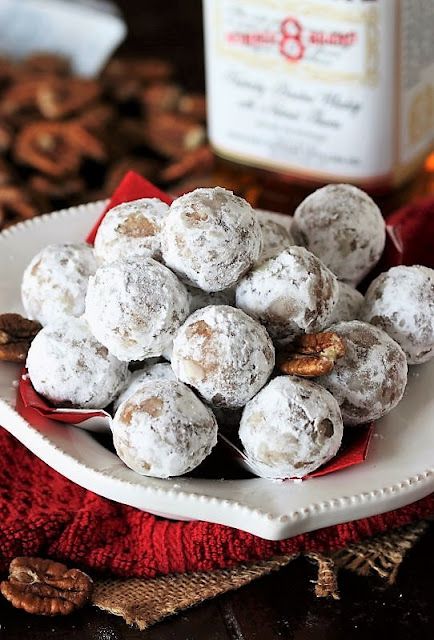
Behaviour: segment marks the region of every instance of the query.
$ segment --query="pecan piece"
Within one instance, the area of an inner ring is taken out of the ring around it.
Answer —
[[[4,186],[13,184],[16,180],[16,176],[13,167],[7,163],[4,159],[0,157],[0,187],[4,187]],[[0,128],[0,138],[1,136],[1,126]]]
[[[143,89],[140,96],[141,102],[145,110],[145,113],[154,112],[164,112],[176,110],[181,94],[181,90],[178,85],[171,83],[155,83],[148,86]]]
[[[102,162],[106,160],[106,151],[103,143],[98,137],[82,126],[77,122],[71,122],[67,124],[67,137],[72,146],[80,153],[82,157],[90,158],[99,162]]]
[[[116,58],[109,62],[103,74],[104,80],[110,84],[116,84],[126,78],[133,78],[138,80],[145,84],[166,81],[173,75],[173,65],[169,62],[161,59],[153,58],[142,58],[127,57],[123,58]]]
[[[186,152],[197,148],[202,145],[205,139],[205,129],[202,125],[187,117],[180,114],[162,112],[157,114],[150,114],[145,124],[145,136],[147,143],[151,149],[163,156],[171,158],[181,157]]]
[[[50,52],[38,52],[27,56],[23,62],[23,70],[33,74],[43,74],[66,75],[71,72],[70,63],[67,57]]]
[[[75,147],[71,143],[68,136],[68,126],[63,123],[39,121],[31,123],[24,127],[17,136],[14,148],[15,157],[20,162],[53,177],[59,177],[78,172],[81,158]]]
[[[19,161],[55,178],[59,178],[73,174],[77,174],[83,157],[89,157],[99,161],[104,160],[106,155],[103,143],[76,122],[67,123],[39,121],[29,124],[21,130],[16,139],[14,149],[15,156]]]
[[[101,91],[101,87],[96,81],[80,78],[55,78],[50,81],[41,83],[38,88],[36,94],[36,103],[42,115],[46,118],[55,120],[64,118],[76,112],[81,110],[99,97]]]
[[[206,117],[206,97],[202,94],[198,94],[193,93],[189,94],[185,94],[179,101],[178,108],[179,112],[200,121],[205,121]]]
[[[53,180],[43,175],[38,174],[30,177],[28,184],[31,190],[36,193],[55,201],[60,200],[67,200],[85,191],[85,182],[80,176],[69,176],[61,180]]]
[[[337,359],[342,357],[345,353],[345,345],[343,340],[336,334],[332,332],[320,332],[322,333],[303,335],[298,337],[286,350],[285,354],[279,359],[278,366],[283,373],[291,375],[297,375],[303,377],[315,377],[327,374],[331,372]]]
[[[202,175],[208,172],[213,168],[214,162],[214,156],[209,146],[202,146],[187,153],[173,162],[163,169],[160,176],[163,181],[171,182],[187,178],[192,175]]]
[[[158,171],[160,167],[160,163],[154,159],[148,158],[144,158],[133,156],[124,156],[122,159],[116,162],[112,163],[107,172],[104,184],[104,197],[111,195],[113,191],[117,188],[122,179],[128,171],[134,171],[144,177],[151,181],[153,181],[157,176]]]
[[[0,104],[0,112],[3,116],[14,117],[21,114],[30,112],[33,116],[36,112],[36,97],[40,81],[33,79],[23,78],[6,89],[2,97]]]
[[[12,145],[13,140],[14,136],[14,133],[10,125],[5,122],[0,122],[0,153],[4,153],[8,151]]]
[[[0,86],[2,87],[10,81],[16,76],[17,72],[17,65],[8,58],[4,56],[0,55]]]
[[[0,314],[0,361],[5,361],[19,363],[25,362],[30,345],[32,341],[42,327],[39,323],[25,318],[18,314],[12,313]]]
[[[0,586],[1,593],[14,607],[22,609],[28,613],[51,616],[58,615],[66,615],[83,606],[88,602],[92,591],[92,582],[91,578],[78,569],[68,569],[64,564],[45,559],[37,558],[20,557],[15,559],[10,563],[8,580],[3,581]]]
[[[108,104],[96,103],[89,106],[81,113],[77,116],[76,122],[90,132],[100,132],[105,131],[109,124],[112,123],[115,117],[115,111],[114,107]]]

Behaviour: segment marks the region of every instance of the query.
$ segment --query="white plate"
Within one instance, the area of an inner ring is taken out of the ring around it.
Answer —
[[[79,428],[54,424],[46,431],[30,425],[13,409],[16,390],[14,384],[18,374],[18,366],[0,363],[0,423],[22,443],[53,468],[76,483],[103,496],[156,514],[179,519],[198,519],[232,526],[272,540],[281,539],[323,527],[376,514],[400,507],[426,496],[434,490],[434,400],[433,393],[434,361],[411,370],[406,394],[399,407],[379,423],[365,463],[330,475],[302,482],[275,482],[258,478],[242,480],[213,480],[190,478],[160,480],[139,476],[129,469],[112,453],[99,444],[91,434]],[[100,202],[46,215],[15,226],[0,234],[0,312],[13,311],[22,312],[19,291],[23,271],[32,256],[47,243],[66,241],[81,241],[85,236],[105,204]]]

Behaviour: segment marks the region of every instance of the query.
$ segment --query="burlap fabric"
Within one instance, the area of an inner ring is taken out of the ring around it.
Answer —
[[[122,617],[129,624],[133,624],[142,630],[175,613],[186,609],[203,601],[241,587],[260,577],[277,570],[294,560],[297,556],[277,556],[270,560],[207,573],[201,572],[164,576],[152,579],[105,579],[96,582],[93,597],[93,604],[103,610]],[[347,569],[361,575],[377,574],[389,584],[394,582],[399,568],[406,554],[422,535],[428,525],[423,521],[385,534],[379,535],[357,544],[353,544],[329,555],[314,553],[306,555],[319,567],[315,584],[315,594],[319,597],[339,598],[337,575],[338,569]]]

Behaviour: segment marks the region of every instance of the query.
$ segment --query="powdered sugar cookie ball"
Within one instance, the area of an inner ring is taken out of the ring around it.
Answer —
[[[115,412],[120,405],[120,404],[126,400],[146,383],[155,380],[170,380],[175,381],[176,377],[169,362],[162,362],[145,366],[143,369],[135,371],[131,376],[127,386],[115,401],[113,405]]]
[[[371,284],[366,294],[363,309],[363,319],[383,329],[399,344],[406,354],[409,364],[419,364],[427,361],[434,356],[434,270],[423,266],[397,266],[384,273],[380,274]]]
[[[84,312],[85,298],[89,277],[95,273],[97,267],[93,250],[90,246],[84,243],[80,244],[65,243],[49,245],[40,251],[32,260],[24,272],[21,290],[23,306],[29,319],[37,320],[43,325],[70,316],[80,316]]]
[[[241,420],[239,435],[246,454],[259,476],[271,478],[300,478],[312,472],[332,458],[337,452],[342,441],[343,429],[342,419],[338,404],[331,394],[316,383],[292,376],[278,376],[267,384],[245,407]]]
[[[205,400],[216,406],[233,407],[243,406],[267,381],[274,366],[274,347],[266,331],[261,325],[241,311],[232,307],[222,305],[203,308],[192,314],[177,332],[174,341],[171,363],[177,378],[197,389]]]
[[[100,224],[95,240],[95,254],[99,262],[110,262],[122,259],[140,258],[145,256],[157,259],[161,259],[161,230],[169,210],[168,205],[156,198],[143,198],[116,206],[108,212]]]
[[[187,290],[190,297],[190,313],[210,305],[224,305],[233,306],[235,303],[235,289],[231,288],[216,292],[207,292],[187,285]]]
[[[209,455],[217,440],[217,423],[210,409],[205,406],[187,386],[179,382],[166,380],[152,380],[144,384],[118,408],[112,423],[113,440],[117,453],[124,463],[139,474],[162,478],[181,475],[187,473],[196,467]]]
[[[318,379],[319,383],[329,390],[337,400],[342,413],[344,424],[353,425],[367,423],[380,418],[392,410],[402,398],[407,382],[407,363],[405,355],[400,346],[381,329],[360,321],[353,321],[336,323],[329,328],[345,340],[346,354],[336,362],[332,372]]]
[[[288,229],[284,226],[270,219],[267,219],[263,216],[258,216],[258,218],[262,232],[263,244],[262,251],[259,260],[261,262],[271,257],[275,256],[288,247],[295,244],[294,238]],[[259,213],[269,213],[262,210],[255,210]]]
[[[103,344],[117,357],[122,361],[142,360],[148,357],[161,355],[172,339],[174,334],[189,312],[188,294],[184,286],[171,271],[151,258],[143,258],[139,261],[120,261],[104,264],[90,280],[86,300],[85,314],[94,335]]]
[[[236,290],[236,305],[265,326],[272,337],[276,339],[291,338],[299,334],[316,332],[325,327],[338,298],[338,286],[336,277],[311,253],[301,247],[293,246],[281,252],[278,256],[271,258],[257,266],[240,281]]]
[[[307,197],[296,210],[291,230],[296,242],[304,246],[313,253],[342,280],[354,284],[359,283],[378,261],[383,251],[385,243],[385,224],[378,207],[368,195],[356,187],[346,184],[338,184],[324,186]]]
[[[340,281],[338,283],[338,300],[328,321],[329,325],[341,321],[348,321],[358,319],[360,315],[362,306],[364,299],[363,295],[352,286]]]
[[[171,206],[162,237],[162,252],[165,263],[176,272],[188,283],[205,291],[221,291],[234,285],[243,274],[247,272],[259,257],[262,246],[262,234],[255,212],[245,200],[222,188],[217,187],[197,189],[176,199]]]
[[[125,385],[129,376],[127,364],[119,361],[101,344],[93,337],[85,319],[71,317],[48,325],[41,330],[32,342],[27,358],[27,367],[31,381],[36,391],[53,404],[59,406],[71,406],[79,408],[104,408],[111,402]]]

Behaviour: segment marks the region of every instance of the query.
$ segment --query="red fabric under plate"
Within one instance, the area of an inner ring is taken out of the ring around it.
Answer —
[[[308,550],[323,550],[342,547],[350,543],[427,516],[434,513],[434,495],[403,509],[374,517],[327,528],[280,542],[271,542],[231,528],[202,522],[179,522],[166,520],[104,499],[67,480],[37,458],[5,431],[0,429],[0,444],[2,463],[0,470],[0,571],[5,571],[12,557],[23,555],[40,555],[61,560],[90,569],[122,576],[154,576],[159,573],[207,570],[232,566],[236,563],[268,558],[279,553],[295,553]]]
[[[0,428],[0,570],[5,571],[11,559],[19,555],[43,555],[102,572],[123,576],[154,576],[161,573],[207,570],[232,566],[236,563],[268,558],[276,554],[315,550],[319,551],[342,547],[370,536],[434,514],[434,495],[399,510],[301,535],[281,542],[271,542],[231,528],[202,522],[177,522],[163,519],[104,499],[67,480],[37,458],[4,430]],[[434,198],[402,209],[389,218],[389,224],[398,225],[404,251],[388,263],[423,263],[433,266]],[[142,184],[138,177],[129,175],[130,184]],[[140,190],[127,199],[140,197]],[[94,241],[91,234],[87,241]]]

